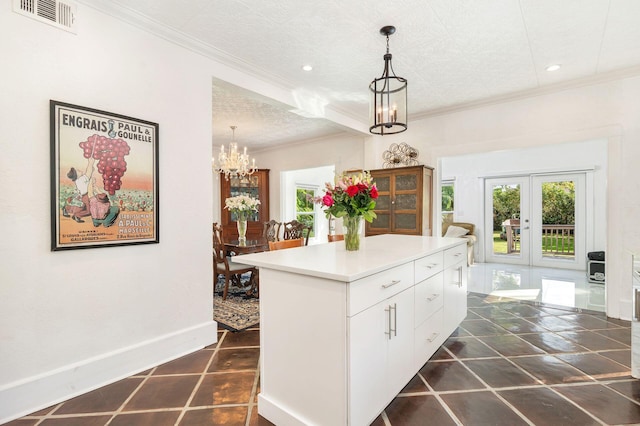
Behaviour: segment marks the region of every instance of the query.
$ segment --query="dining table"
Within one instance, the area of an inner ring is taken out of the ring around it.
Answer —
[[[269,251],[269,244],[267,238],[249,239],[240,242],[237,238],[235,239],[225,240],[224,243],[225,249],[228,256],[240,256],[244,254],[257,253],[265,251]],[[251,275],[251,286],[246,294],[249,296],[253,296],[258,297],[259,291],[259,270],[256,269],[256,272]]]
[[[248,239],[245,241],[240,241],[237,239],[225,240],[224,244],[227,254],[231,255],[235,254],[237,255],[267,251],[269,250],[269,246],[267,238],[260,238],[258,239]]]

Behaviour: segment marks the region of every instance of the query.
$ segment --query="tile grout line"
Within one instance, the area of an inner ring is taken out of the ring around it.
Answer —
[[[245,423],[245,426],[250,426],[251,417],[254,406],[257,410],[257,401],[255,401],[257,396],[257,388],[260,377],[261,370],[260,369],[260,363],[262,355],[258,356],[257,366],[255,372],[254,383],[253,381],[247,412]]]
[[[433,388],[419,371],[418,375],[425,385],[443,408],[445,411],[458,426],[464,426],[460,420],[446,403],[441,397],[438,392],[433,389]]]
[[[507,357],[478,338],[476,339],[498,353],[501,357],[521,371],[541,384],[539,387],[547,389],[569,402],[590,417],[603,424],[601,420],[597,419],[595,416],[588,412],[582,407],[578,405],[563,395],[553,389],[536,377],[531,374],[523,368],[516,364]],[[543,351],[545,355],[554,356],[547,351],[527,341],[499,324],[494,323],[492,319],[486,319],[490,322],[506,330],[508,334],[518,337],[518,339],[534,347]],[[517,413],[521,415],[527,422],[528,420],[525,416],[492,388],[489,389],[504,403]],[[593,384],[598,383],[593,377],[582,370],[577,369],[594,381],[585,383]],[[460,361],[476,378],[486,385],[486,383],[461,361]],[[576,367],[559,358],[555,357],[564,363],[576,369]],[[586,349],[591,353],[594,352],[587,348]],[[543,356],[542,354],[534,355],[532,356]],[[559,335],[560,338],[567,340],[567,339]],[[557,334],[555,332],[551,331],[553,334]],[[530,424],[534,425],[531,421]]]
[[[567,384],[557,384],[554,386],[547,385],[547,384],[534,377],[534,378],[542,383],[541,387],[549,390],[574,406],[591,418],[593,419],[602,425],[605,425],[604,421],[601,420],[586,410],[581,406],[564,395],[556,390],[556,388],[563,387],[578,386],[597,385],[604,386],[610,389],[606,384],[597,380],[590,374],[560,358],[559,358],[545,350],[523,339],[511,331],[507,330],[509,333],[514,335],[519,338],[523,341],[537,348],[542,350],[547,355],[552,356],[567,365],[571,367],[576,369],[581,372],[587,377],[592,380],[587,382]],[[560,335],[555,331],[550,330],[548,331],[556,335],[560,338],[564,340],[568,340],[576,344],[581,347],[583,347],[588,351],[577,353],[578,354],[586,354],[597,353],[597,351],[592,350],[579,344],[579,343]],[[504,358],[520,370],[531,376],[531,374],[518,365],[514,363],[506,357]],[[578,324],[562,319],[562,320],[585,329],[581,331],[592,331],[585,328]],[[613,339],[608,339],[619,343],[623,344]],[[544,356],[541,354],[537,355],[532,356]],[[526,334],[536,334],[534,333],[523,333]],[[617,361],[611,360],[615,363]],[[497,396],[502,399],[498,394]],[[570,354],[576,354],[575,352]],[[523,388],[522,386],[517,388]],[[492,323],[494,322],[489,319]],[[499,324],[495,324],[499,326]],[[623,364],[617,363],[621,365]],[[553,316],[557,317],[556,315]],[[626,366],[623,367],[627,368]]]
[[[182,408],[178,417],[174,425],[178,426],[184,417],[184,416],[189,409],[189,407],[206,376],[208,370],[219,350],[222,343],[225,340],[227,333],[226,329],[222,334],[220,340],[216,342],[215,348],[213,348],[212,353],[200,376],[193,389],[189,397]]]

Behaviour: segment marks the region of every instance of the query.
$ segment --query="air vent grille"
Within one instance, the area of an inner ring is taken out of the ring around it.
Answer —
[[[27,16],[37,20],[71,32],[76,34],[76,25],[75,21],[76,13],[76,5],[66,0],[13,0],[13,8],[14,12]]]

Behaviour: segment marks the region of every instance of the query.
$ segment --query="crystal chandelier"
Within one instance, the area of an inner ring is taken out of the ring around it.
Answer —
[[[216,167],[216,159],[212,158],[214,172],[224,174],[227,181],[231,177],[242,177],[253,174],[257,170],[255,164],[255,157],[250,165],[248,152],[245,146],[243,153],[239,153],[237,144],[235,141],[235,130],[238,126],[229,126],[232,130],[232,140],[230,143],[228,151],[225,152],[224,145],[221,146],[217,161],[218,165]]]
[[[386,37],[386,53],[383,58],[385,63],[382,76],[373,80],[370,85],[370,90],[372,95],[371,108],[371,120],[370,133],[381,135],[392,134],[404,132],[407,128],[407,79],[396,76],[391,63],[392,56],[389,52],[389,36],[395,33],[395,27],[391,26],[386,26],[380,29],[380,33]]]

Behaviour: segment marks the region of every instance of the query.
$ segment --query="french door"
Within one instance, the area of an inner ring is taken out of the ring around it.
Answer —
[[[486,224],[485,257],[487,262],[494,262],[581,270],[585,269],[586,223],[586,181],[584,173],[551,174],[485,179],[485,212]]]

